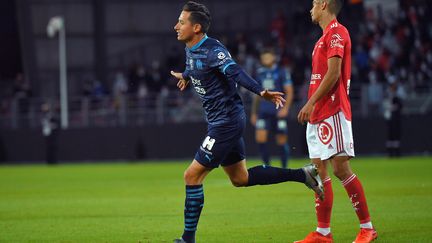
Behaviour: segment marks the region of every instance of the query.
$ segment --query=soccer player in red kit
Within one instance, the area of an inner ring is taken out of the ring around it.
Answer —
[[[317,166],[324,185],[324,201],[320,201],[316,196],[316,210],[318,225],[316,231],[312,232],[303,240],[295,242],[311,243],[334,242],[330,230],[330,220],[333,201],[333,194],[331,180],[327,171],[328,163],[332,167],[334,175],[341,181],[346,190],[360,222],[360,230],[354,242],[359,243],[370,242],[377,238],[377,233],[372,225],[364,191],[359,179],[351,170],[349,161],[354,155],[353,138],[351,124],[351,110],[349,98],[349,93],[351,70],[351,40],[347,29],[337,21],[336,17],[342,6],[342,0],[313,0],[313,6],[310,12],[312,20],[322,28],[323,34],[316,44],[312,53],[312,71],[307,102],[298,114],[298,122],[303,123],[307,122],[306,136],[310,158]]]

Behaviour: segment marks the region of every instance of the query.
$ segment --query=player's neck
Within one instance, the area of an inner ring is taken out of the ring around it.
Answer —
[[[190,40],[191,41],[186,42],[186,46],[189,48],[191,48],[201,41],[206,35],[207,34],[201,33],[196,35]]]
[[[322,20],[319,23],[320,26],[323,31],[324,32],[329,24],[335,19],[336,19],[336,16],[332,14],[327,15],[323,16]]]

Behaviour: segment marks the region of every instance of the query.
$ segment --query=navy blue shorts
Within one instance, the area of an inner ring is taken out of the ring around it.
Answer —
[[[259,115],[256,124],[256,129],[261,129],[274,132],[278,134],[287,134],[288,130],[287,125],[287,120],[284,118],[279,118],[275,115]]]
[[[202,165],[209,168],[217,168],[219,165],[226,166],[232,165],[245,159],[245,147],[243,137],[242,137],[245,126],[245,117],[242,116],[232,123],[214,126],[209,125],[207,135],[203,141],[194,158]]]

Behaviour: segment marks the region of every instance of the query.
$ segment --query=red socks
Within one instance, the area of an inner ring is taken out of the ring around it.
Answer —
[[[345,188],[350,199],[353,207],[358,217],[361,225],[362,224],[370,222],[370,217],[367,204],[365,195],[360,181],[355,174],[342,181],[342,184]],[[330,228],[330,224],[331,214],[333,203],[333,194],[331,180],[330,178],[325,178],[323,182],[325,197],[325,201],[320,201],[317,194],[315,194],[315,206],[318,224],[318,228]]]
[[[367,204],[365,195],[361,184],[360,181],[355,174],[353,174],[342,182],[342,184],[345,188],[352,203],[352,205],[359,219],[361,224],[367,223],[370,222],[370,217]]]
[[[318,224],[319,229],[320,228],[329,228],[330,226],[330,222],[331,214],[333,203],[333,194],[331,180],[330,178],[327,178],[323,180],[324,191],[324,195],[325,197],[324,201],[320,201],[318,196],[319,195],[315,194],[315,205]]]

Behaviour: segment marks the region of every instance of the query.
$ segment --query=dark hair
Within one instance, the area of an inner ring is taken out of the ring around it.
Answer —
[[[274,48],[270,47],[266,47],[262,49],[260,53],[262,55],[267,54],[271,54],[275,55],[276,54]]]
[[[329,11],[333,14],[338,15],[343,5],[343,0],[328,0]]]
[[[205,5],[192,1],[188,1],[183,7],[183,11],[189,12],[191,13],[189,19],[192,23],[193,24],[199,24],[201,25],[201,29],[203,33],[207,33],[209,29],[210,25],[211,19],[210,13],[208,9]]]

